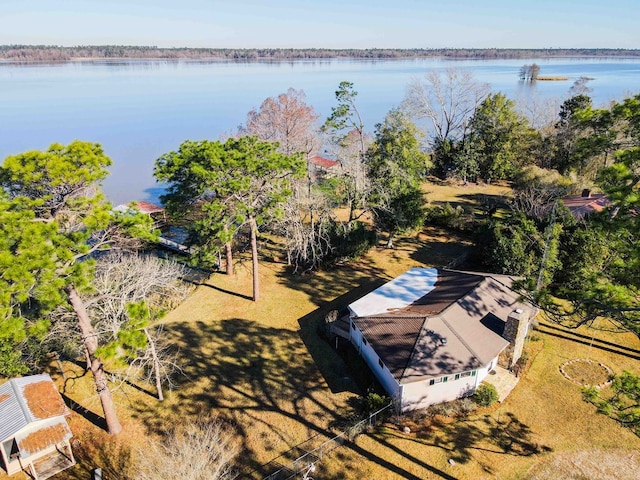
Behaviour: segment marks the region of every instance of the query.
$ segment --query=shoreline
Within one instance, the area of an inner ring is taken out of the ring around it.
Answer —
[[[212,61],[216,60],[237,61],[285,61],[308,60],[349,59],[365,60],[438,59],[482,60],[550,59],[561,58],[597,58],[636,59],[640,57],[640,49],[599,49],[595,48],[553,49],[523,49],[425,48],[401,49],[388,48],[350,49],[335,49],[313,48],[300,49],[288,48],[253,48],[241,49],[219,48],[160,48],[152,46],[121,46],[113,45],[62,47],[58,46],[0,45],[0,62],[60,62],[102,60],[149,60],[153,61],[186,60]]]

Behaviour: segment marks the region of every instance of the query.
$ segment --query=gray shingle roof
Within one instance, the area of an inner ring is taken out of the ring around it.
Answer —
[[[472,370],[485,365],[498,355],[508,344],[501,334],[508,315],[517,308],[528,308],[519,299],[519,295],[509,288],[513,279],[507,276],[432,269],[413,269],[390,282],[395,285],[406,285],[409,280],[437,276],[437,281],[429,285],[423,282],[422,289],[408,286],[403,289],[402,306],[396,305],[394,309],[388,309],[386,304],[394,304],[394,299],[388,299],[388,293],[394,291],[383,285],[380,289],[384,294],[373,292],[358,301],[360,306],[366,305],[366,311],[375,312],[376,299],[384,298],[377,313],[353,318],[354,322],[396,379],[403,383]]]

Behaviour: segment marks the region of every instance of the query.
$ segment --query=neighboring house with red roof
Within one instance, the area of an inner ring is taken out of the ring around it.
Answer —
[[[134,210],[139,212],[150,216],[156,221],[162,222],[166,221],[166,213],[164,207],[149,202],[143,201],[136,201],[126,204],[122,204],[115,207],[114,208],[115,211],[126,213],[127,211]]]
[[[573,195],[562,198],[563,204],[568,208],[570,212],[576,219],[581,220],[592,213],[601,211],[610,205],[610,202],[603,193],[597,194],[592,194],[590,190],[584,189],[581,195]]]
[[[519,295],[511,289],[513,278],[509,276],[415,267],[349,305],[350,317],[350,340],[399,409],[404,412],[455,399],[472,394],[485,377],[500,364],[508,368],[512,367],[521,355],[525,337],[537,309],[520,300]]]
[[[166,210],[162,207],[152,203],[144,201],[136,201],[128,204],[128,206],[136,209],[143,213],[150,215],[160,213],[164,215]]]
[[[8,380],[0,386],[0,464],[9,476],[24,470],[34,480],[44,480],[76,464],[69,441],[72,435],[65,417],[70,413],[49,375],[41,374]]]
[[[329,169],[337,166],[341,163],[339,161],[327,159],[320,156],[316,156],[309,158],[308,162],[320,168]]]
[[[340,161],[332,160],[319,156],[313,156],[308,159],[309,172],[312,178],[327,176],[331,171],[336,169],[340,165]]]

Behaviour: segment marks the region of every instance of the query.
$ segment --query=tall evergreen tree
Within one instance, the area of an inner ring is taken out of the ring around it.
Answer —
[[[426,156],[420,147],[417,128],[398,110],[393,110],[387,114],[384,123],[377,125],[375,139],[368,151],[366,159],[367,173],[371,187],[369,203],[375,216],[376,226],[388,232],[387,248],[392,248],[394,235],[405,230],[418,227],[424,220],[424,201],[420,183],[426,170]]]
[[[165,154],[156,161],[155,174],[157,179],[169,184],[167,193],[161,197],[171,213],[193,212],[197,220],[191,223],[191,230],[195,235],[192,240],[201,262],[210,263],[221,245],[230,242],[242,226],[249,226],[253,272],[253,301],[259,300],[259,285],[257,239],[258,227],[278,215],[280,206],[291,193],[290,179],[304,175],[305,169],[304,161],[300,155],[285,155],[277,151],[279,144],[261,141],[256,137],[229,138],[225,143],[206,141],[197,142],[186,141],[181,144],[179,150]]]
[[[483,177],[489,179],[509,179],[518,169],[523,164],[531,163],[528,153],[535,131],[530,128],[526,119],[515,109],[515,103],[501,93],[489,95],[479,106],[475,111],[470,121],[471,132],[465,140],[468,144],[467,148],[469,157],[477,159],[479,174]]]
[[[7,201],[2,204],[2,216],[11,218],[32,233],[32,239],[12,227],[8,248],[1,253],[4,257],[15,254],[20,258],[29,259],[19,270],[4,262],[1,276],[9,281],[15,294],[4,299],[5,312],[10,311],[14,329],[32,333],[28,318],[38,319],[35,325],[42,325],[42,319],[49,310],[66,301],[75,314],[110,433],[117,434],[121,431],[102,361],[97,353],[98,345],[97,335],[79,292],[90,288],[93,271],[91,256],[94,252],[122,243],[136,235],[152,238],[150,220],[145,216],[115,213],[100,191],[99,186],[108,173],[107,168],[111,162],[98,144],[76,141],[67,146],[53,144],[46,152],[34,151],[8,157],[0,169],[0,181]],[[12,337],[17,340],[26,334],[19,332]]]

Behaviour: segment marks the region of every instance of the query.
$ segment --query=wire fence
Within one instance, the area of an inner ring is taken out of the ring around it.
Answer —
[[[387,411],[392,408],[393,402],[353,425],[339,434],[327,440],[317,447],[309,451],[304,452],[291,462],[285,465],[278,466],[280,467],[262,480],[289,480],[303,476],[305,472],[308,472],[311,465],[314,465],[336,449],[348,442],[354,441],[356,437],[366,430],[373,427],[390,412]],[[275,461],[269,463],[278,464]]]

